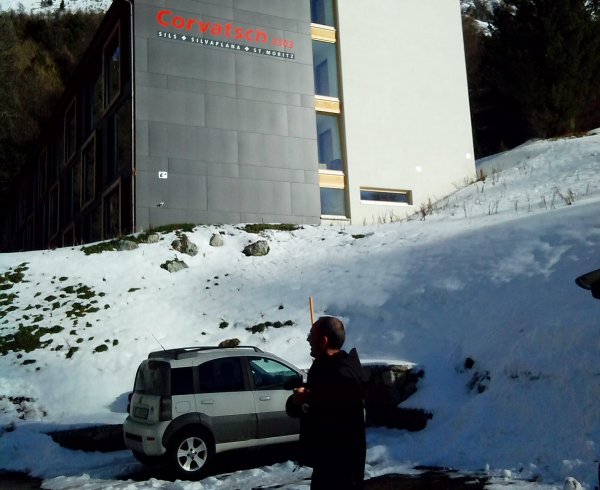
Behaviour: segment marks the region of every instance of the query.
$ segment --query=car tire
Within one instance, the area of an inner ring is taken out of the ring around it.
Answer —
[[[210,434],[206,430],[195,428],[193,429],[183,430],[174,437],[169,445],[167,456],[170,468],[177,478],[188,480],[195,480],[205,476],[213,459],[214,453],[214,448]]]

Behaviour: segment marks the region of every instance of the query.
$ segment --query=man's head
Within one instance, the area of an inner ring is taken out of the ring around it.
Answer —
[[[345,331],[343,323],[338,318],[326,316],[318,319],[312,326],[307,339],[311,348],[310,355],[315,358],[333,354],[340,350],[345,340]]]

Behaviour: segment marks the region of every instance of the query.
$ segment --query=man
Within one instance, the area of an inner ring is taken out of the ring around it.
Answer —
[[[361,489],[363,485],[366,447],[364,423],[363,384],[364,374],[355,348],[348,353],[341,349],[345,339],[344,325],[339,319],[332,317],[321,317],[313,324],[307,339],[310,345],[310,353],[314,360],[308,374],[306,386],[295,389],[287,404],[288,415],[300,417],[300,440],[301,452],[300,463],[313,467],[311,490]]]

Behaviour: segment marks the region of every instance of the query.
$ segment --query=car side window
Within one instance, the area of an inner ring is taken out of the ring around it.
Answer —
[[[290,380],[299,378],[300,376],[297,372],[277,361],[267,358],[250,358],[249,364],[254,384],[256,389],[285,389],[285,386]]]
[[[223,358],[206,362],[198,366],[199,392],[202,393],[228,392],[242,391],[245,389],[241,364],[239,358]]]

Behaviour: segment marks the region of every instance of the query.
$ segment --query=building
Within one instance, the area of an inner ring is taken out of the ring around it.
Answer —
[[[234,223],[257,222],[316,223],[339,220],[362,224],[404,217],[418,210],[421,203],[441,197],[475,174],[459,2],[440,0],[379,0],[375,2],[320,0],[114,0],[65,93],[34,159],[20,176],[1,213],[0,244],[2,251],[66,246],[91,242],[173,223]]]

